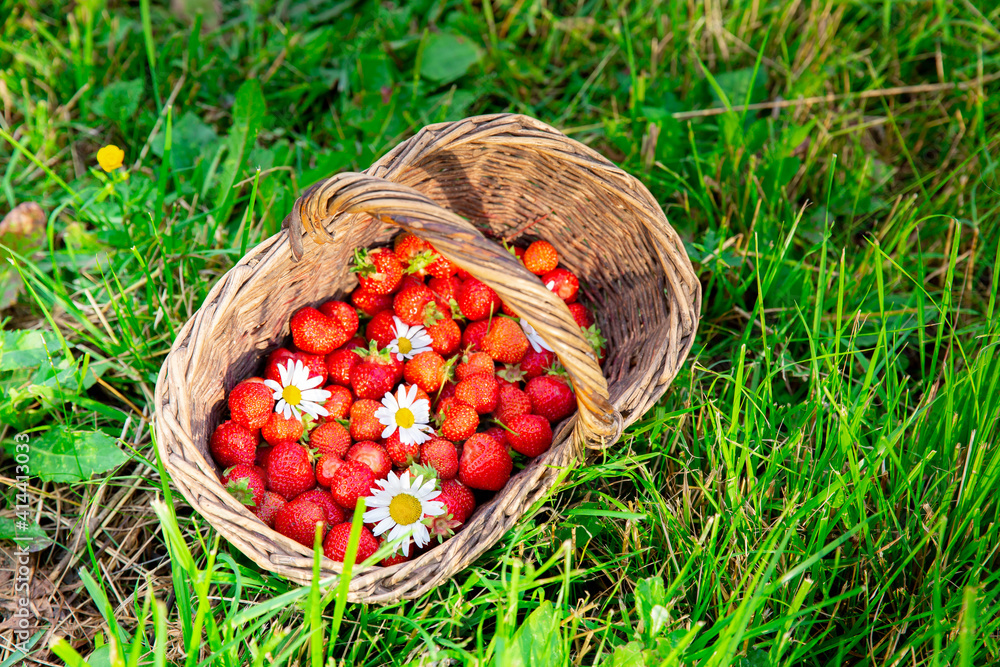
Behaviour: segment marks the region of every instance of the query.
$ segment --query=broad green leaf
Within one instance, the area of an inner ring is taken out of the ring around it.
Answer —
[[[52,428],[40,437],[30,442],[30,473],[46,481],[69,482],[86,480],[97,474],[116,468],[129,460],[129,456],[119,448],[115,439],[99,431],[75,431],[61,425]]]
[[[664,621],[665,609],[665,591],[662,577],[651,577],[640,580],[636,588],[635,597],[636,611],[642,623],[642,636],[649,643],[662,629]]]
[[[54,334],[37,330],[12,330],[0,332],[0,371],[9,371],[35,367],[47,362],[48,353],[55,355],[61,354],[61,348],[58,339]]]
[[[610,657],[602,663],[602,667],[645,667],[642,642],[632,641],[624,645],[618,646]]]
[[[759,69],[755,80],[753,66],[733,71],[720,73],[713,76],[719,87],[725,94],[732,106],[740,106],[746,102],[748,92],[752,84],[753,90],[750,99],[750,104],[763,100],[767,90],[767,74],[763,67]],[[721,99],[713,88],[712,95],[721,105]]]
[[[46,533],[41,527],[24,517],[15,516],[11,517],[0,517],[0,540],[16,540],[25,546],[27,550],[33,552],[48,546],[51,542]]]
[[[110,84],[99,93],[92,107],[96,114],[120,123],[130,119],[135,115],[143,94],[144,86],[142,78],[128,81],[118,81]]]
[[[498,658],[498,664],[508,667],[543,667],[550,665],[554,667],[563,665],[566,661],[565,646],[560,628],[561,620],[551,602],[545,601],[530,614],[515,634],[511,642]]]
[[[425,78],[440,84],[445,84],[456,80],[466,73],[469,69],[481,59],[481,51],[470,39],[449,33],[439,33],[430,35],[424,50],[420,74]]]
[[[212,127],[205,123],[196,115],[187,111],[172,125],[171,166],[177,170],[189,169],[195,165],[199,157],[212,154],[216,149],[220,138]],[[165,133],[159,133],[151,143],[151,150],[157,156],[162,157],[165,149]]]

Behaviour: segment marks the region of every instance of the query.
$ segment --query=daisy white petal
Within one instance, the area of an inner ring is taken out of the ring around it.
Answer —
[[[312,389],[319,386],[323,383],[324,379],[321,375],[317,375],[308,378],[307,380],[302,383],[301,387],[304,389]]]
[[[265,379],[264,384],[269,388],[280,394],[283,388],[279,383],[271,379]]]
[[[522,317],[519,321],[521,327],[533,350],[537,353],[541,352],[542,350],[553,351],[546,341],[542,338],[527,320]]]

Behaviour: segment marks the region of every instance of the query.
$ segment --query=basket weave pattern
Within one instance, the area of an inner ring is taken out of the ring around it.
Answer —
[[[350,600],[383,603],[420,596],[456,574],[492,546],[533,504],[548,494],[566,469],[580,463],[586,448],[599,449],[614,443],[624,427],[642,415],[665,392],[692,345],[701,305],[701,288],[680,241],[646,187],[595,152],[529,116],[499,114],[428,126],[398,146],[363,173],[341,173],[308,189],[296,203],[281,232],[255,247],[212,288],[200,310],[184,325],[161,369],[155,392],[157,442],[162,460],[182,494],[218,531],[260,567],[304,584],[311,579],[312,551],[268,528],[223,489],[208,449],[209,436],[224,416],[226,393],[242,379],[257,372],[262,357],[287,339],[289,316],[298,308],[347,295],[357,281],[347,270],[354,247],[384,245],[402,228],[431,242],[443,256],[489,285],[551,345],[572,379],[580,410],[557,429],[551,450],[533,460],[489,502],[480,507],[453,538],[413,560],[394,566],[356,570],[350,586]],[[520,242],[540,237],[554,243],[563,264],[581,279],[581,297],[591,306],[609,346],[603,373],[564,303],[496,242],[503,238]],[[322,576],[338,573],[341,565],[324,558]]]

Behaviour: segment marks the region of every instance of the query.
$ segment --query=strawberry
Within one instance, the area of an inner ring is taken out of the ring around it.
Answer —
[[[271,413],[267,421],[261,430],[261,434],[266,441],[272,445],[289,441],[294,442],[299,440],[302,436],[304,432],[304,426],[301,420],[293,415],[293,416],[287,419],[282,414],[276,413]]]
[[[404,367],[404,376],[407,382],[414,384],[429,394],[436,393],[447,378],[447,363],[441,355],[433,351],[426,351],[417,355],[407,362]]]
[[[574,302],[576,299],[579,288],[579,282],[576,276],[568,270],[561,268],[556,268],[542,276],[541,280],[546,287],[552,291],[564,301],[568,304]]]
[[[391,391],[402,376],[403,365],[396,357],[385,350],[377,350],[374,342],[369,350],[361,353],[361,362],[352,367],[350,372],[351,386],[356,396],[360,399],[381,399],[386,393]]]
[[[443,356],[449,356],[455,353],[460,347],[462,333],[460,328],[456,322],[449,318],[444,318],[425,328],[427,333],[431,339],[431,349],[435,352]]]
[[[542,275],[551,271],[557,267],[559,259],[558,254],[552,244],[544,240],[538,240],[529,245],[523,255],[523,262],[526,268],[532,273],[538,275]]]
[[[491,412],[497,407],[499,391],[498,384],[492,372],[470,375],[458,383],[455,392],[456,399],[473,407],[479,415]]]
[[[463,284],[462,280],[453,276],[444,278],[432,277],[427,284],[432,291],[436,300],[448,304],[452,301],[457,299],[458,292]]]
[[[458,270],[456,266],[449,260],[435,250],[434,251],[434,261],[427,266],[427,273],[434,277],[441,279],[446,279],[452,277]]]
[[[286,500],[278,494],[270,491],[265,491],[261,503],[250,510],[268,526],[273,528],[278,511],[286,504]]]
[[[380,350],[387,347],[397,336],[394,319],[396,314],[390,309],[378,313],[367,323],[365,331],[365,336],[370,340],[375,342]]]
[[[422,277],[410,274],[404,274],[404,275],[396,291],[397,293],[414,286],[423,287],[425,284]]]
[[[449,380],[444,383],[440,391],[435,396],[435,400],[439,406],[444,399],[454,396],[456,385],[454,382]]]
[[[471,277],[463,282],[456,299],[462,314],[467,318],[474,321],[486,319],[501,308],[501,301],[498,295],[492,288],[478,280]]]
[[[596,322],[592,314],[588,308],[582,304],[578,303],[571,303],[567,305],[571,314],[578,325],[583,328],[587,328],[591,326]]]
[[[366,465],[372,470],[375,479],[384,479],[392,468],[392,461],[385,447],[373,441],[362,441],[356,443],[350,448],[345,457],[345,461],[352,462],[360,462]]]
[[[240,463],[250,464],[254,462],[259,438],[256,433],[231,420],[227,420],[218,426],[213,433],[210,440],[210,451],[217,464],[224,468],[230,467]]]
[[[226,469],[220,480],[222,484],[231,495],[247,507],[252,508],[259,506],[263,499],[266,489],[266,482],[259,469],[253,465],[242,463]]]
[[[344,336],[334,320],[313,307],[304,307],[295,312],[291,318],[290,325],[293,341],[297,348],[307,353],[324,355],[331,352],[348,340],[350,336]]]
[[[309,433],[309,447],[318,451],[320,455],[329,454],[342,459],[351,447],[351,436],[345,427],[333,420],[320,425]]]
[[[394,465],[401,467],[407,467],[414,463],[419,463],[421,459],[422,446],[415,443],[403,443],[399,437],[399,430],[397,429],[386,439],[385,446],[387,452]]]
[[[505,387],[510,387],[519,388],[519,383],[525,380],[525,374],[519,365],[507,364],[501,369],[497,370],[495,374],[501,388]]]
[[[465,442],[459,462],[459,480],[465,485],[475,489],[490,491],[498,491],[506,484],[512,471],[513,463],[507,449],[493,438],[483,433],[475,433]]]
[[[325,380],[328,374],[328,370],[326,366],[324,355],[316,355],[304,352],[296,352],[294,355],[294,360],[299,361],[309,370],[308,378],[310,379],[317,376],[321,377]],[[276,379],[280,384],[280,376]],[[286,360],[285,364],[286,368],[288,364]]]
[[[316,486],[316,480],[308,451],[298,443],[286,442],[274,446],[268,457],[267,466],[267,488],[288,500]]]
[[[264,378],[280,383],[280,372],[277,370],[279,365],[287,367],[289,362],[294,362],[296,357],[294,352],[285,348],[279,348],[269,354],[265,367]]]
[[[491,437],[506,448],[509,449],[508,432],[499,426],[494,426],[482,432]]]
[[[441,543],[453,536],[455,532],[463,523],[456,519],[452,513],[446,511],[445,513],[431,518],[428,524],[428,532],[432,540],[436,537],[439,543]]]
[[[350,370],[361,361],[361,357],[358,353],[359,348],[355,347],[353,348],[348,345],[326,356],[325,362],[330,382],[345,387],[350,387]]]
[[[337,347],[342,346],[356,334],[359,328],[359,318],[357,310],[352,305],[342,301],[331,300],[323,303],[317,309],[332,320],[335,326],[340,333],[341,342],[338,343]]]
[[[480,345],[481,349],[491,356],[494,361],[501,363],[519,363],[530,346],[528,340],[519,324],[513,320],[505,317],[498,317],[493,319],[492,323]]]
[[[528,380],[535,377],[548,373],[548,371],[554,368],[556,364],[556,357],[554,353],[548,350],[543,349],[537,352],[530,348],[520,362],[520,370],[524,372],[524,378]]]
[[[525,386],[525,392],[531,400],[532,412],[542,416],[552,423],[556,423],[574,412],[577,406],[575,396],[566,381],[559,377],[551,375],[545,375],[530,379]]]
[[[462,336],[462,347],[472,351],[480,350],[481,343],[489,328],[489,320],[482,320],[480,321],[472,322],[467,325]]]
[[[512,386],[504,386],[499,389],[497,406],[494,412],[494,417],[505,425],[509,425],[511,419],[517,416],[531,413],[532,407],[532,403],[529,397],[524,391]]]
[[[506,433],[507,441],[512,449],[528,457],[536,457],[549,449],[552,443],[553,433],[548,420],[544,416],[533,414],[523,414],[511,418],[507,425],[511,432]]]
[[[284,505],[277,513],[274,527],[276,531],[307,547],[312,547],[314,543],[317,523],[322,525],[321,538],[325,534],[326,526],[326,513],[322,507],[313,502],[303,499],[295,499]]]
[[[319,488],[315,488],[299,495],[292,501],[306,500],[314,503],[323,509],[326,518],[327,526],[333,526],[346,520],[346,514],[342,508],[336,503],[333,497],[328,491]]]
[[[324,390],[330,392],[330,396],[324,404],[324,407],[329,414],[325,417],[321,417],[321,421],[330,421],[347,418],[351,405],[354,401],[354,397],[350,390],[346,387],[335,384],[324,387]]]
[[[479,415],[473,407],[454,398],[441,399],[439,406],[439,413],[442,417],[440,431],[443,437],[454,442],[464,441],[474,433],[479,423]]]
[[[407,267],[406,271],[409,273],[416,273],[423,276],[423,269],[414,270],[412,267],[413,260],[422,253],[430,252],[431,248],[430,244],[418,237],[407,232],[403,232],[395,237],[393,249],[397,257],[402,264]]]
[[[352,404],[350,415],[350,425],[349,429],[351,437],[356,441],[375,440],[381,437],[381,434],[385,427],[374,415],[377,410],[383,406],[379,401],[371,399],[359,399]]]
[[[334,526],[327,535],[323,543],[323,548],[325,556],[336,562],[344,562],[348,545],[352,525],[349,521]],[[360,563],[371,557],[379,549],[379,542],[368,528],[362,526],[359,543],[354,562]]]
[[[422,465],[432,467],[436,472],[440,479],[445,480],[456,478],[458,471],[458,458],[456,446],[451,441],[441,438],[435,438],[421,444],[418,459]]]
[[[396,255],[390,250],[386,248],[380,248],[375,250],[359,249],[355,250],[354,265],[350,271],[357,273],[360,285],[368,291],[378,294],[391,294],[396,290],[403,275],[403,267]]]
[[[273,447],[269,446],[258,446],[255,457],[254,465],[266,470],[268,457]],[[266,479],[266,472],[265,474],[265,481]]]
[[[453,515],[456,520],[464,523],[475,509],[475,498],[470,489],[463,483],[456,479],[441,481],[441,492],[437,499],[445,505],[447,513]]]
[[[333,475],[330,487],[330,491],[335,501],[349,512],[353,512],[359,498],[363,498],[369,496],[376,479],[371,467],[360,461],[351,461],[345,460]]]
[[[455,375],[459,381],[461,381],[473,375],[480,374],[494,374],[494,360],[487,352],[467,352],[461,359],[455,370]]]
[[[265,424],[274,407],[273,391],[261,382],[253,381],[243,381],[235,386],[229,393],[228,402],[232,420],[252,431],[259,429]]]
[[[421,284],[408,287],[400,291],[394,296],[393,309],[397,317],[405,323],[412,326],[424,324],[425,309],[432,302],[433,294],[429,288]]]
[[[329,488],[332,482],[332,478],[343,462],[341,458],[328,454],[320,456],[316,464],[315,471],[318,484],[323,487]]]
[[[391,295],[385,294],[377,294],[362,287],[358,287],[351,293],[351,303],[361,312],[370,317],[382,311],[392,309],[392,299]]]

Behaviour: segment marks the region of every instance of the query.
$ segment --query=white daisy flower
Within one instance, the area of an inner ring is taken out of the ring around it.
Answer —
[[[430,417],[430,405],[426,399],[415,400],[418,387],[412,384],[408,393],[402,384],[398,389],[395,396],[390,392],[386,393],[381,401],[383,406],[377,409],[373,415],[385,426],[381,438],[389,438],[398,427],[400,441],[405,444],[420,444],[432,438],[432,428],[428,424]]]
[[[388,348],[392,353],[396,354],[398,360],[402,361],[410,359],[419,354],[431,350],[432,339],[422,325],[410,326],[403,322],[399,318],[394,316],[393,319],[396,338],[391,341]]]
[[[440,494],[440,490],[436,490],[436,480],[432,478],[425,481],[421,475],[411,480],[410,471],[405,471],[398,477],[395,472],[389,472],[387,479],[375,481],[379,489],[365,499],[366,507],[372,508],[365,512],[363,519],[366,524],[376,524],[373,533],[376,537],[388,532],[386,539],[389,543],[402,538],[401,549],[404,556],[409,556],[410,539],[418,548],[430,543],[430,535],[425,520],[444,514],[445,508],[442,502],[435,500]]]
[[[317,388],[325,379],[320,376],[309,377],[309,369],[299,360],[290,360],[285,364],[277,364],[280,383],[270,379],[265,380],[265,385],[274,390],[275,412],[283,415],[286,420],[292,417],[301,418],[300,412],[304,412],[314,418],[330,415],[323,405],[330,397],[332,392]]]
[[[554,351],[549,345],[525,319],[521,318],[519,321],[520,325],[532,348],[537,353],[543,350]]]

